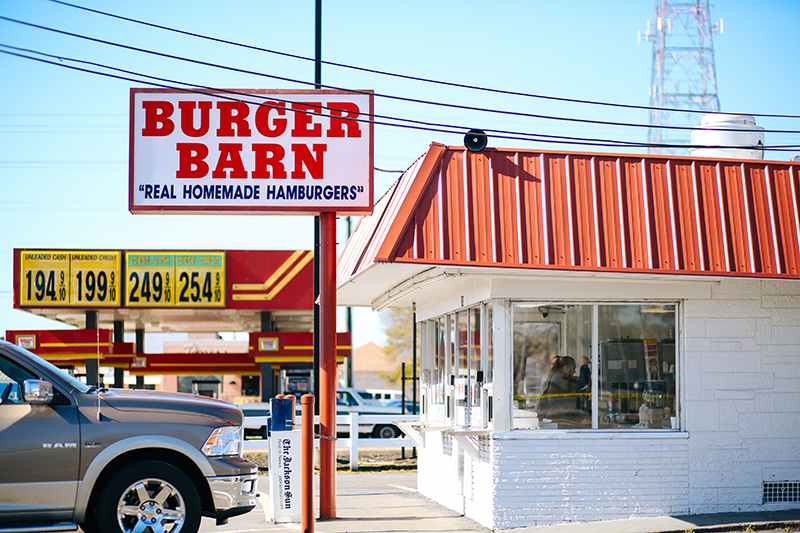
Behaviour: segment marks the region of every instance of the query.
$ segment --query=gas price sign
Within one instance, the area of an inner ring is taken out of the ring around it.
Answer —
[[[126,307],[224,307],[226,302],[225,295],[225,252],[126,252]]]
[[[116,251],[20,250],[19,263],[19,302],[22,307],[66,307],[70,306],[89,307],[119,307],[121,298],[121,252]]]

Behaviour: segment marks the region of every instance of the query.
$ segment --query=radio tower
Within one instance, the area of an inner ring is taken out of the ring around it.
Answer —
[[[718,112],[719,108],[712,36],[723,32],[722,18],[715,24],[711,24],[708,0],[683,1],[655,0],[655,23],[648,22],[643,36],[645,40],[653,42],[653,52],[650,95],[650,107],[713,112]],[[694,127],[699,125],[702,114],[697,113],[651,109],[648,136],[648,144],[689,144],[690,130],[664,129],[663,126],[681,126]],[[686,149],[650,147],[650,153],[656,154],[667,153],[671,154],[686,153]]]

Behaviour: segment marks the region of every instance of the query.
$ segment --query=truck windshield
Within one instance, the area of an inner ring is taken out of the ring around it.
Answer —
[[[53,372],[57,373],[71,386],[82,393],[86,393],[90,387],[69,374],[63,370],[59,368],[35,354],[29,351],[9,343],[5,345],[11,349],[22,354],[26,358],[35,362]]]

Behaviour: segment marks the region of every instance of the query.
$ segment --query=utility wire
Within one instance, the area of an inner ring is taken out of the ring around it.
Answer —
[[[6,17],[0,15],[0,20],[6,21],[89,41],[166,58],[251,75],[263,77],[304,85],[316,85],[312,83],[296,79],[242,69],[155,51],[87,36]],[[609,126],[644,128],[652,128],[649,124],[633,123],[564,117],[527,113],[518,111],[502,110],[431,101],[378,93],[373,93],[378,97],[426,105],[430,105],[460,110],[490,113],[546,120],[551,120]],[[692,130],[697,128],[690,126],[661,125],[660,129],[683,130]],[[762,130],[766,133],[777,133],[800,134],[799,130]],[[325,88],[359,93],[364,91],[352,90],[341,87],[324,85]],[[742,131],[736,128],[715,128],[716,131]]]
[[[54,55],[23,48],[15,47],[0,43],[0,47],[8,48],[53,58],[56,62],[2,50],[2,53],[88,73],[190,93],[206,95],[213,91],[215,98],[253,104],[252,98],[264,101],[258,105],[275,108],[284,109],[286,108],[266,102],[267,99],[283,103],[292,103],[287,100],[281,100],[273,95],[261,95],[203,86],[199,86],[180,81],[135,72],[94,62]],[[492,137],[504,139],[590,146],[641,148],[653,147],[670,148],[688,148],[692,146],[681,144],[657,144],[615,140],[564,136],[490,129]],[[340,116],[340,119],[385,126],[462,135],[467,128],[463,126],[434,123],[374,114],[366,114],[371,118],[363,119]],[[63,61],[74,62],[122,73],[127,76],[112,74],[63,64]],[[787,150],[796,150],[799,145],[778,145],[764,149]],[[321,112],[297,110],[291,109],[292,112],[324,117],[328,116]],[[411,124],[399,124],[395,122],[384,122],[373,120],[376,118],[385,120],[407,122]],[[128,76],[140,76],[149,80],[136,79]],[[319,109],[332,109],[319,105]]]
[[[272,95],[266,96],[204,86],[200,86],[166,78],[153,76],[89,61],[54,55],[30,49],[17,47],[0,43],[0,47],[7,48],[48,57],[60,61],[69,61],[123,73],[128,75],[139,76],[173,85],[155,84],[147,81],[135,80],[128,78],[120,78],[126,80],[149,84],[160,87],[207,95],[211,92],[231,95],[235,98],[223,98],[229,100],[247,103],[254,103],[242,97],[265,100],[258,105],[285,110],[284,107],[266,102],[266,100],[288,104],[293,102],[280,99]],[[422,129],[446,133],[462,133],[469,128],[462,126],[429,122],[383,115],[367,113],[368,119],[360,119],[343,116],[338,118],[344,120],[388,126],[402,126],[394,123],[374,121],[375,118],[393,121],[405,122],[418,126],[414,129]],[[487,129],[494,137],[517,138],[512,136],[526,136],[534,140],[546,142],[549,138],[572,142],[578,144],[602,142],[601,146],[640,146],[638,142],[564,136],[512,131]],[[337,111],[341,110],[319,105],[320,112],[298,110],[292,109],[293,112],[319,116],[326,116],[320,110]],[[10,54],[29,59],[37,59],[17,54]],[[86,70],[86,72],[105,75],[101,72]],[[46,62],[60,66],[67,66],[60,63]],[[184,88],[175,87],[174,84],[184,85]]]
[[[402,79],[464,89],[515,96],[563,102],[641,110],[652,110],[674,112],[707,114],[705,110],[679,109],[607,102],[550,96],[470,85],[395,73],[340,63],[322,60],[322,64],[331,66]],[[49,0],[54,3],[133,23],[214,42],[305,61],[312,62],[316,59],[299,55],[208,36],[106,12],[74,4],[60,0]],[[745,115],[768,118],[787,118],[796,119],[800,117],[795,115],[744,113],[725,113],[740,116]]]
[[[252,99],[270,99],[286,103],[290,102],[280,100],[271,95],[265,96],[209,87],[197,86],[185,82],[138,73],[93,62],[68,58],[7,45],[0,43],[2,47],[20,50],[57,59],[59,62],[52,61],[0,49],[1,53],[88,73],[185,92],[206,95],[213,91],[216,98],[252,104]],[[627,147],[646,148],[650,147],[671,148],[691,148],[696,146],[681,144],[660,144],[601,139],[590,139],[521,132],[509,132],[501,130],[486,130],[493,133],[492,137],[521,141],[608,147]],[[413,124],[404,124],[346,117],[340,119],[377,125],[462,135],[466,127],[443,124],[438,124],[373,114],[369,117],[408,122]],[[150,79],[145,80],[107,73],[65,64],[60,61],[72,61],[119,72],[132,76],[139,76]],[[800,145],[778,145],[763,147],[770,150],[797,150]],[[293,112],[325,117],[321,112],[293,110]],[[267,103],[260,103],[268,107],[285,109],[281,106],[277,106]],[[175,87],[182,84],[187,87]],[[697,147],[710,147],[705,145]],[[713,146],[722,148],[726,146]],[[322,106],[325,109],[332,109]]]

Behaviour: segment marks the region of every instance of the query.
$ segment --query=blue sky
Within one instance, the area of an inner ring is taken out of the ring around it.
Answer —
[[[0,54],[0,285],[0,329],[49,328],[53,323],[13,309],[13,248],[116,249],[306,249],[313,247],[312,217],[131,215],[128,211],[128,122],[129,88],[145,84],[111,79]],[[652,53],[651,43],[637,44],[637,30],[644,30],[654,11],[653,0],[563,1],[407,1],[325,0],[323,4],[323,56],[325,60],[425,78],[560,97],[648,106]],[[724,19],[724,33],[714,40],[718,90],[722,111],[799,115],[797,54],[800,49],[800,2],[731,0],[712,5],[711,20]],[[226,2],[190,0],[120,2],[91,0],[74,0],[83,6],[204,35],[309,57],[314,55],[314,1],[231,0]],[[309,82],[313,81],[313,63],[204,41],[101,16],[44,0],[0,0],[0,16],[175,55]],[[0,44],[88,61],[205,86],[232,88],[304,88],[297,84],[164,59],[0,20]],[[647,111],[571,104],[455,89],[328,66],[323,68],[323,84],[439,102],[548,115],[647,123]],[[575,122],[547,121],[413,104],[377,97],[375,113],[469,127],[646,141],[646,129],[595,127]],[[462,145],[464,135],[379,127],[375,131],[375,167],[403,171],[434,142]],[[354,345],[383,341],[382,329],[373,312],[359,309],[355,314]],[[575,150],[583,148],[490,138],[490,146]],[[757,119],[767,129],[800,130],[800,120]],[[399,174],[376,172],[376,200]],[[800,135],[768,135],[767,143],[800,144]],[[780,151],[767,157],[786,161],[791,154]],[[339,221],[340,243],[344,244],[344,221]],[[593,147],[590,151],[621,151]]]

